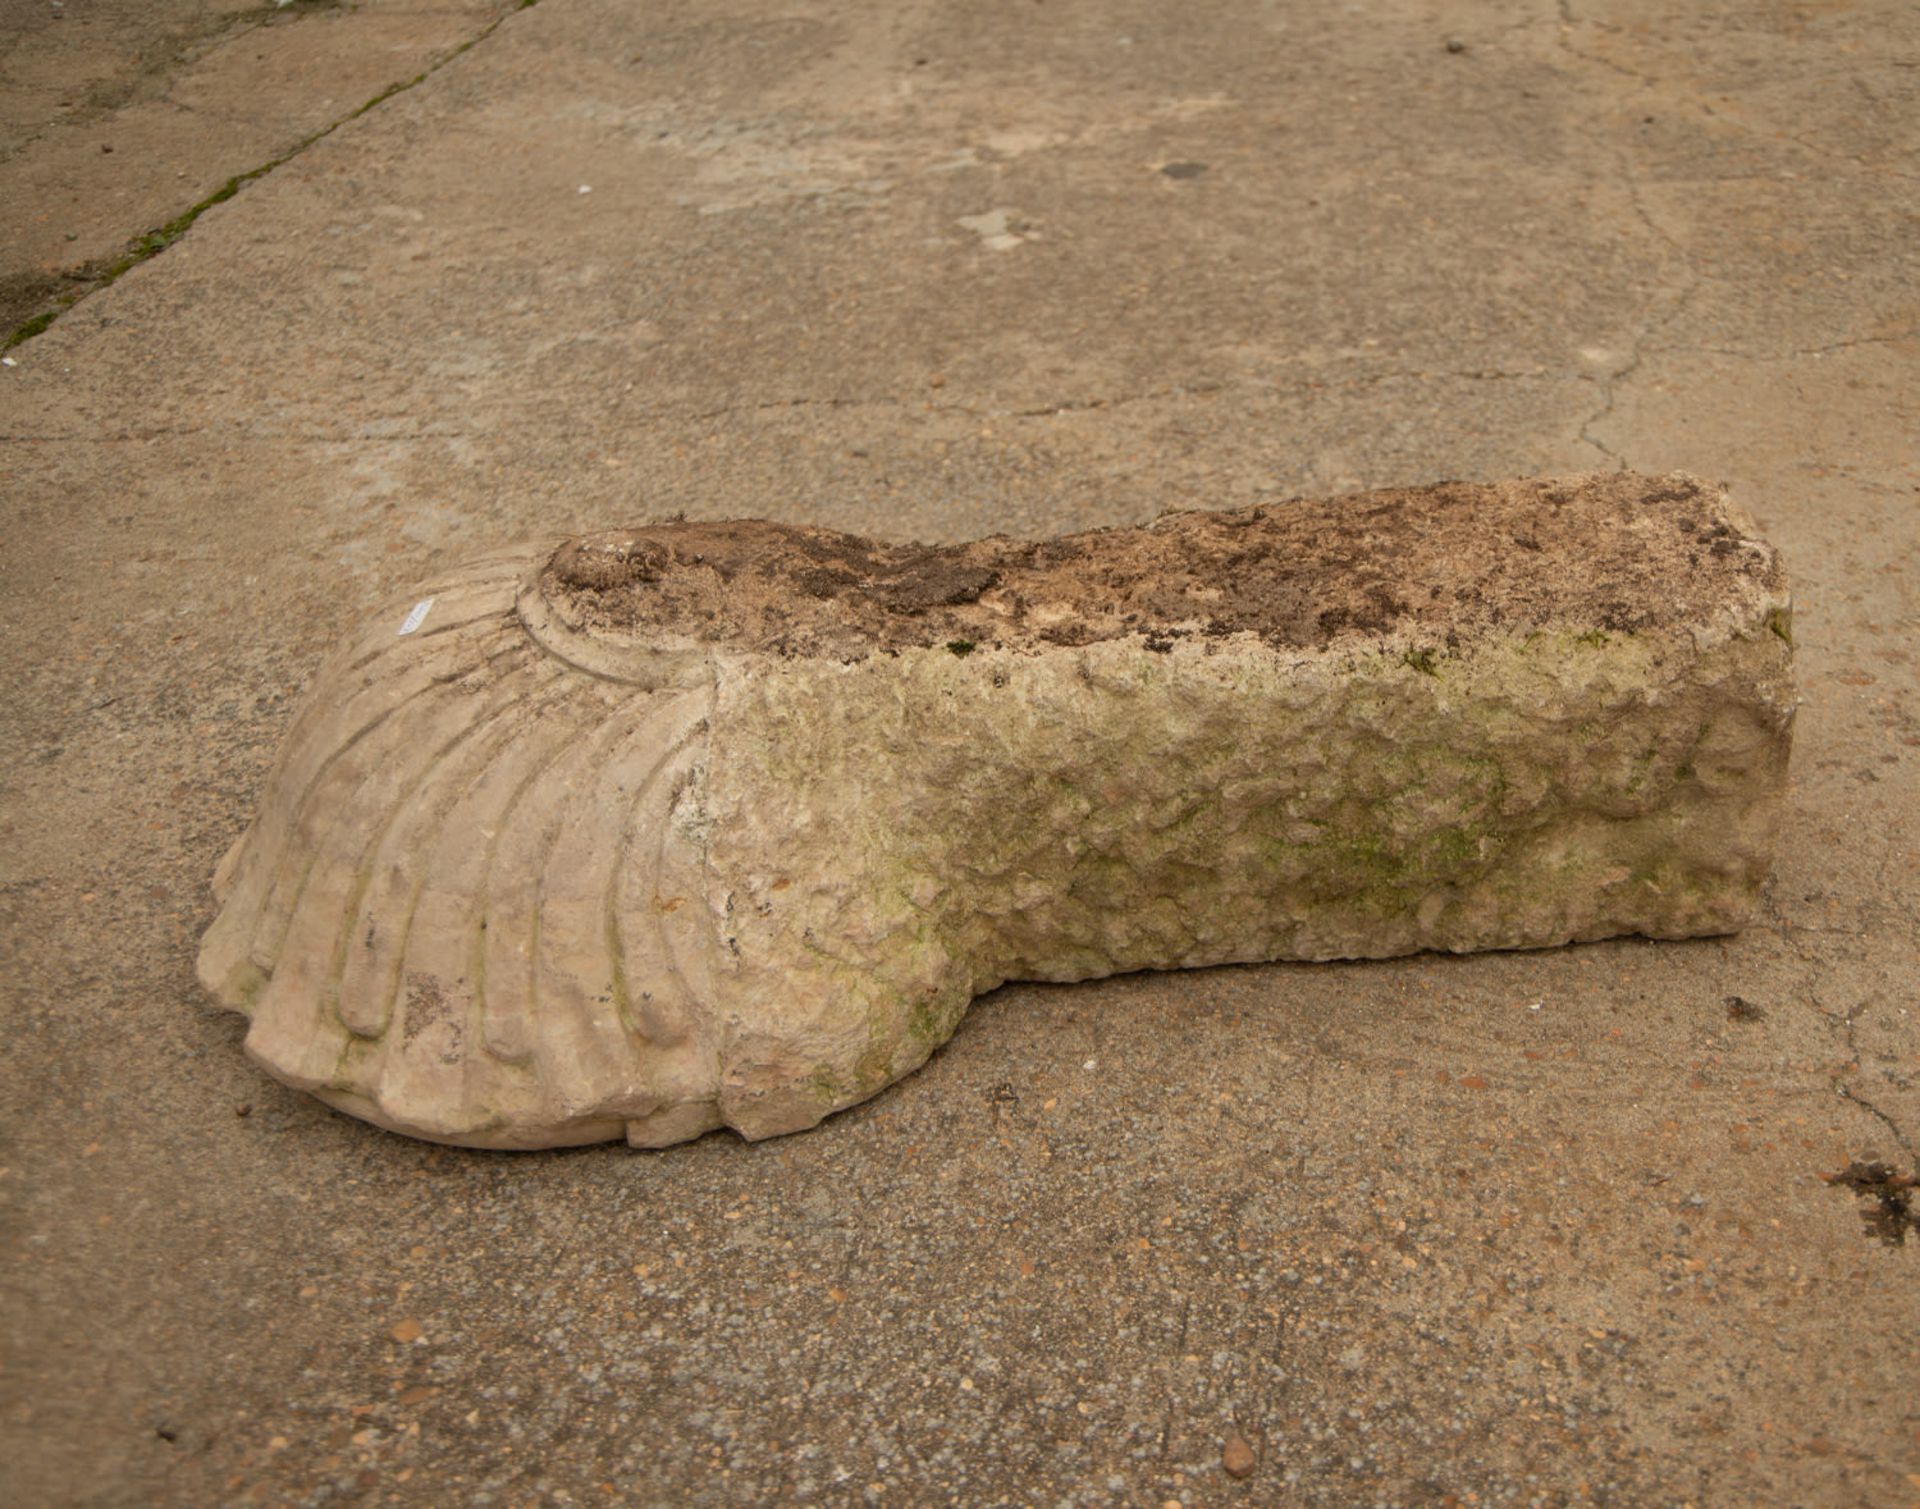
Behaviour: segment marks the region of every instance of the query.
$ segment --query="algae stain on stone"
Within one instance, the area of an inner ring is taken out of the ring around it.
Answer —
[[[1633,767],[1627,778],[1624,788],[1629,795],[1637,795],[1646,783],[1650,772],[1659,752],[1659,745],[1650,745],[1634,757]]]
[[[831,1108],[846,1103],[848,1099],[847,1091],[829,1067],[823,1065],[808,1075],[804,1082],[806,1088],[817,1100]]]
[[[895,1064],[894,1037],[876,1020],[868,1047],[853,1066],[853,1084],[855,1093],[863,1097],[870,1095],[896,1077]]]
[[[245,961],[234,968],[227,982],[227,991],[237,1004],[237,1009],[250,1015],[257,998],[270,980],[270,974],[251,961]]]

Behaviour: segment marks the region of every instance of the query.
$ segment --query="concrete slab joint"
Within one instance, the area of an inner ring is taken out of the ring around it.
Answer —
[[[1554,945],[1631,933],[1671,939],[1737,930],[1754,907],[1779,825],[1793,714],[1790,600],[1781,561],[1721,491],[1683,476],[1606,475],[1428,488],[1162,518],[1143,528],[921,548],[763,522],[649,524],[485,557],[384,610],[326,666],[288,737],[253,824],[222,865],[199,973],[220,1001],[251,1016],[248,1050],[275,1075],[359,1116],[417,1137],[493,1147],[676,1142],[724,1125],[756,1138],[803,1129],[910,1073],[953,1033],[973,997],[1007,980],[1077,981],[1132,970]]]

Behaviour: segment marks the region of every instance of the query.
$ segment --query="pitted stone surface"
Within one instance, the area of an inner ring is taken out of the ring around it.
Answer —
[[[356,1114],[416,1136],[528,1148],[622,1137],[655,1146],[728,1125],[753,1138],[801,1129],[909,1073],[954,1032],[971,998],[1009,979],[1080,980],[1135,969],[1542,946],[1627,933],[1680,938],[1737,929],[1755,904],[1779,818],[1792,720],[1790,606],[1780,561],[1720,492],[1688,479],[1605,476],[1412,490],[1164,518],[1141,529],[921,548],[763,522],[651,524],[493,556],[394,605],[323,671],[270,779],[259,816],[216,879],[224,907],[202,946],[202,980],[252,1020],[248,1048],[274,1074]]]

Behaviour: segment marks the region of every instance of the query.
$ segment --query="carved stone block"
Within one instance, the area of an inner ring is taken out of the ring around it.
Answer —
[[[727,1125],[752,1138],[799,1130],[907,1075],[952,1034],[973,997],[1007,980],[1076,981],[1129,970],[1553,945],[1633,932],[1668,939],[1736,930],[1756,903],[1780,815],[1792,718],[1789,597],[1778,557],[1718,491],[1688,479],[1609,475],[1418,489],[1161,518],[1150,525],[1047,540],[911,547],[765,522],[653,524],[488,556],[379,614],[321,672],[268,782],[259,815],[215,878],[222,907],[199,956],[207,988],[251,1019],[248,1050],[275,1075],[361,1117],[416,1136],[481,1146],[536,1147],[618,1138],[659,1146]]]

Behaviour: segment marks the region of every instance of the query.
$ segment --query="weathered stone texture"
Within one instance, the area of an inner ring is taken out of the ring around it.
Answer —
[[[1754,906],[1778,823],[1792,719],[1789,597],[1777,558],[1719,493],[1682,478],[1597,477],[1407,492],[1203,515],[1041,544],[993,540],[929,551],[768,524],[650,526],[485,560],[416,595],[434,604],[409,635],[400,603],[327,667],[293,730],[254,824],[221,870],[223,908],[202,949],[201,977],[221,1000],[252,1015],[248,1049],[276,1075],[358,1115],[415,1135],[501,1147],[619,1138],[657,1146],[727,1124],[754,1138],[803,1128],[910,1072],[953,1032],[972,997],[1008,979],[1078,980],[1131,969],[1549,945],[1628,933],[1677,938],[1735,930]]]

